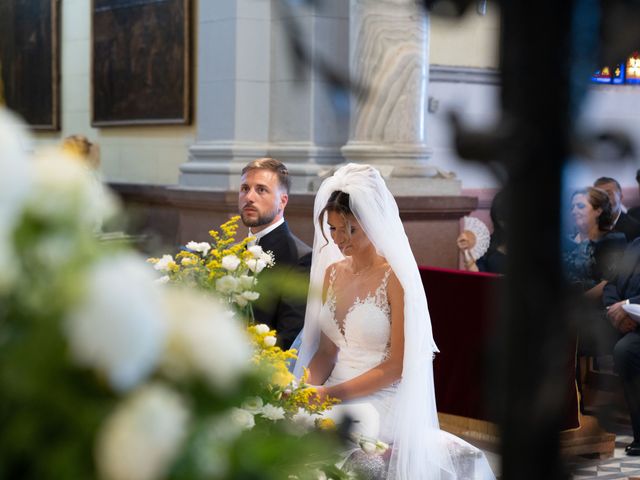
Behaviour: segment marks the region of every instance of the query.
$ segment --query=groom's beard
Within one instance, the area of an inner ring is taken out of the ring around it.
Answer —
[[[270,224],[275,218],[279,212],[277,208],[271,211],[263,213],[261,212],[254,206],[245,205],[242,209],[240,213],[243,224],[247,227],[257,227]],[[249,213],[245,211],[245,207],[250,207],[259,215],[256,217],[249,216]]]

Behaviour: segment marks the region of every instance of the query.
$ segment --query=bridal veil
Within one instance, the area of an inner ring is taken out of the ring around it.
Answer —
[[[340,168],[322,183],[315,198],[314,209],[315,230],[309,292],[302,342],[294,372],[298,378],[302,373],[302,367],[309,364],[317,348],[320,336],[318,319],[321,306],[321,293],[326,267],[345,258],[331,239],[325,215],[320,228],[318,217],[333,191],[339,190],[349,194],[351,210],[378,253],[386,259],[404,289],[405,321],[403,372],[396,399],[395,425],[388,479],[401,480],[489,479],[494,478],[483,454],[456,437],[446,434],[439,429],[433,379],[433,356],[438,351],[433,338],[426,297],[415,259],[401,221],[397,205],[379,172],[371,166],[351,163]],[[462,450],[476,452],[472,473],[458,461]]]

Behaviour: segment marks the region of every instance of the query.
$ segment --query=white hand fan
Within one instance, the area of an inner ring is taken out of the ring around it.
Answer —
[[[490,233],[488,228],[479,218],[466,216],[463,219],[463,231],[469,240],[470,248],[470,252],[475,260],[483,256],[489,248],[490,240]]]

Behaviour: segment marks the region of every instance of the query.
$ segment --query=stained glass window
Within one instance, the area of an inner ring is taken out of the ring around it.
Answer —
[[[626,84],[640,84],[640,53],[637,51],[631,54],[625,61],[613,66],[604,66],[592,74],[591,79],[592,83],[605,84],[615,84],[619,85]]]

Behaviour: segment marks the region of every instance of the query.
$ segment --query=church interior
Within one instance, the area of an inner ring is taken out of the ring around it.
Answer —
[[[239,401],[217,376],[212,401],[202,392],[212,374],[197,362],[225,356],[221,369],[240,371],[230,337],[201,329],[200,357],[154,368],[144,361],[157,353],[151,320],[130,320],[135,327],[110,341],[119,347],[105,348],[88,331],[102,332],[104,339],[114,331],[94,321],[71,335],[71,348],[47,324],[74,331],[81,290],[121,292],[124,297],[94,297],[92,306],[81,307],[114,326],[130,318],[152,318],[141,304],[156,302],[150,292],[136,286],[162,271],[167,281],[193,285],[182,271],[225,243],[218,259],[254,248],[246,241],[235,251],[234,242],[256,233],[244,220],[238,223],[238,194],[245,187],[245,168],[256,159],[275,158],[287,167],[286,224],[301,242],[314,247],[314,199],[323,181],[347,163],[373,165],[395,199],[428,304],[434,340],[433,381],[440,428],[469,442],[484,453],[497,479],[640,479],[640,428],[634,436],[634,410],[640,415],[640,394],[634,399],[635,376],[627,370],[637,367],[640,386],[640,349],[637,364],[624,371],[617,344],[602,348],[604,334],[593,324],[616,327],[617,338],[629,339],[640,321],[640,254],[634,259],[634,240],[640,236],[640,6],[633,0],[577,0],[560,4],[484,0],[4,0],[0,2],[0,390],[14,392],[3,401],[0,395],[0,423],[13,419],[0,435],[0,478],[409,478],[348,476],[341,470],[313,470],[311,476],[282,476],[290,465],[271,455],[267,442],[255,432],[237,451],[217,446],[227,434],[222,422],[200,418],[208,400],[221,411]],[[172,434],[188,416],[167,395],[147,410],[166,408],[168,413],[146,427],[164,439],[152,452],[134,430],[121,432],[120,443],[134,445],[129,451],[109,446],[109,437],[126,421],[112,412],[123,401],[131,416],[160,380],[189,392],[190,420],[196,427],[183,438]],[[42,155],[58,156],[62,150],[84,158],[91,173],[85,186],[72,166],[29,171]],[[77,267],[106,261],[128,279],[93,289]],[[288,430],[263,412],[274,445],[297,452]],[[166,309],[186,316],[220,307],[182,298]],[[121,249],[152,261],[147,273],[117,258]],[[209,285],[231,267],[219,262],[197,281]],[[581,207],[598,213],[594,226],[582,228]],[[76,372],[65,366],[46,368],[74,356],[83,368]],[[329,443],[311,435],[307,446],[329,453]],[[176,353],[198,337],[196,329],[174,344]],[[233,307],[246,315],[254,298],[235,299]],[[623,244],[602,254],[607,238],[617,233]],[[50,417],[74,413],[79,419],[62,426]],[[74,187],[71,204],[58,201],[58,192]],[[204,455],[199,436],[217,439]],[[106,364],[119,364],[120,378],[106,373]],[[266,452],[242,463],[242,451]],[[271,335],[249,326],[254,341]],[[60,446],[31,461],[49,442]],[[248,274],[257,276],[262,267],[246,263]],[[71,231],[77,244],[60,240]],[[112,219],[91,223],[103,212]],[[193,368],[197,373],[180,378],[180,372]]]

